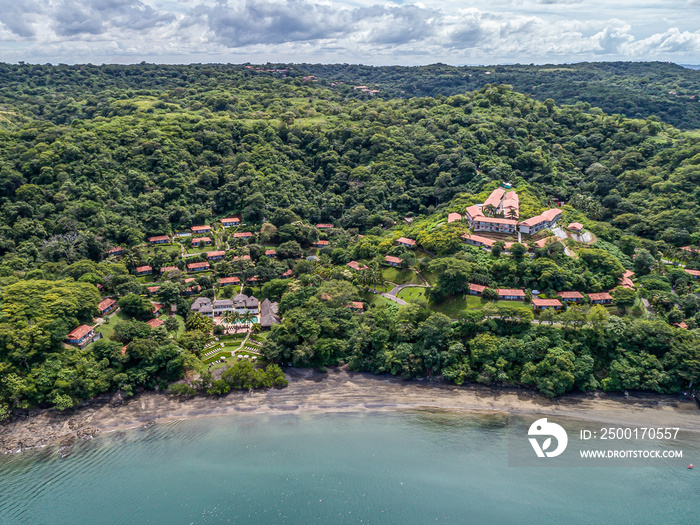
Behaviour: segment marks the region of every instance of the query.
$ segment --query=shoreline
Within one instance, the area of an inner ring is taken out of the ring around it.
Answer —
[[[700,433],[700,411],[694,402],[676,395],[648,394],[631,395],[596,393],[571,394],[559,399],[551,400],[529,390],[501,389],[478,385],[461,386],[427,381],[407,381],[400,378],[350,372],[343,368],[336,368],[324,373],[302,369],[287,369],[289,385],[286,389],[246,392],[234,392],[222,397],[199,396],[182,402],[162,393],[146,392],[124,400],[119,394],[98,396],[66,414],[53,409],[36,410],[0,426],[0,453],[4,454],[57,445],[62,456],[67,456],[78,439],[90,439],[100,433],[131,430],[176,420],[245,414],[321,413],[371,411],[423,410],[479,414],[537,414],[623,425],[676,426],[686,430]]]

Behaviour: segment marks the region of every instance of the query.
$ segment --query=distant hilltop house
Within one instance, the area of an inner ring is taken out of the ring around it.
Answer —
[[[207,259],[210,260],[220,260],[224,258],[226,252],[221,250],[217,251],[207,252]]]
[[[194,238],[190,241],[193,246],[197,245],[198,246],[203,244],[205,245],[209,245],[213,244],[211,238],[207,237],[196,237],[198,238]]]
[[[66,341],[70,344],[77,346],[82,349],[90,343],[101,338],[102,334],[99,332],[95,332],[94,327],[86,325],[80,325],[69,333],[66,338]]]
[[[559,300],[555,299],[548,299],[532,298],[532,305],[534,310],[539,311],[547,309],[561,310],[562,304]]]
[[[313,247],[322,248],[329,246],[329,241],[325,240],[319,240],[311,244]]]
[[[220,221],[223,227],[226,228],[234,226],[234,227],[240,225],[241,223],[241,218],[237,216],[226,218],[225,218]]]
[[[148,241],[152,244],[162,244],[169,243],[171,238],[167,235],[159,235],[161,236],[157,236],[149,237]]]
[[[98,303],[97,307],[101,316],[109,312],[115,308],[117,304],[116,300],[109,298],[107,298]]]
[[[224,286],[235,285],[240,284],[240,280],[239,277],[233,276],[231,277],[227,277],[221,278],[218,282],[219,286]]]
[[[119,256],[123,254],[123,250],[121,246],[117,246],[112,248],[106,252],[105,253],[106,256]]]
[[[211,231],[211,227],[207,225],[201,225],[199,226],[192,226],[191,229],[192,233],[198,234],[210,232]]]
[[[518,232],[525,234],[532,235],[544,229],[553,227],[561,219],[562,211],[558,209],[550,209],[535,217],[519,222],[519,197],[515,191],[506,191],[502,186],[493,191],[482,205],[473,205],[466,208],[465,213],[465,218],[474,232],[482,231],[510,234]]]
[[[152,272],[152,267],[147,265],[143,265],[145,266],[140,266],[135,268],[136,275],[150,275]]]
[[[210,267],[209,263],[207,262],[197,262],[193,263],[188,263],[187,266],[187,270],[191,272],[205,271],[209,269]]]
[[[408,248],[412,248],[416,246],[416,244],[417,244],[415,240],[404,237],[400,237],[396,242],[400,245]]]
[[[397,257],[386,255],[385,257],[385,261],[388,265],[396,267],[400,266],[403,262],[403,259]]]

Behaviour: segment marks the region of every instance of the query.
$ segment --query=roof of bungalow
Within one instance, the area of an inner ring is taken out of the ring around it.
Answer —
[[[153,303],[153,312],[155,313],[162,309],[164,306],[164,304],[160,303]]]
[[[356,261],[352,261],[348,263],[347,262],[347,266],[353,269],[358,271],[367,269],[369,268],[365,265],[360,266],[360,264]]]
[[[189,277],[191,278],[185,278],[184,281],[185,284],[192,282],[196,280],[194,277]]]
[[[501,288],[497,289],[496,290],[500,297],[501,296],[520,296],[525,297],[525,294],[524,290],[520,289],[499,289]]]
[[[265,251],[265,255],[276,255],[276,250],[274,249],[268,249]]]
[[[576,291],[561,291],[563,292],[558,292],[557,295],[563,299],[583,299],[583,296],[580,292]]]
[[[138,273],[150,271],[152,271],[152,267],[147,265],[143,265],[145,266],[140,266],[135,268],[135,271]]]
[[[160,272],[162,274],[171,271],[179,271],[179,268],[176,266],[164,266],[166,267],[161,267]]]
[[[351,301],[348,305],[350,308],[363,310],[364,308],[364,306],[363,302],[357,301]]]
[[[515,244],[521,244],[526,248],[528,247],[527,243],[510,242],[506,242],[505,241],[504,246],[506,250],[510,250]]]
[[[161,235],[157,236],[153,236],[148,238],[149,242],[166,241],[170,241],[170,237],[167,235]]]
[[[612,300],[612,296],[607,292],[602,292],[598,293],[588,293],[588,298],[592,301],[608,300]]]
[[[272,303],[266,298],[260,305],[260,325],[263,327],[269,327],[275,324],[279,324],[281,319],[277,313],[277,303]]]
[[[217,257],[221,257],[225,256],[226,252],[224,251],[213,251],[211,252],[207,252],[207,256],[208,258]]]
[[[543,212],[542,215],[546,220],[550,222],[554,220],[558,215],[562,213],[562,210],[561,210],[557,208],[552,208],[554,209],[549,209]]]
[[[548,220],[543,216],[545,215],[537,215],[520,222],[519,224],[522,225],[530,227],[534,226],[542,222],[544,222]]]
[[[562,305],[560,301],[556,299],[548,299],[532,298],[532,304],[537,307],[561,307]]]
[[[474,292],[481,293],[487,289],[489,287],[482,285],[469,283],[469,290]]]
[[[700,271],[696,270],[688,269],[684,269],[686,273],[687,273],[693,276],[700,276]]]
[[[93,330],[93,326],[84,325],[80,325],[69,333],[67,336],[68,339],[81,339],[88,334]]]
[[[233,260],[249,260],[251,259],[250,255],[246,254],[245,255],[239,256],[235,256],[234,255]]]
[[[399,243],[406,244],[411,246],[415,246],[416,245],[416,241],[415,240],[404,237],[399,237],[396,242]]]
[[[473,218],[479,216],[483,216],[482,208],[481,205],[474,205],[467,207],[465,211],[467,215],[468,215]]]
[[[679,323],[672,325],[685,330],[688,330],[689,326],[683,321],[682,321]]]
[[[205,268],[209,268],[209,263],[207,262],[196,262],[192,263],[188,263],[187,266],[188,269]]]
[[[325,240],[318,240],[313,243],[314,245],[318,245],[325,246],[329,244],[329,241]]]
[[[287,269],[282,275],[284,277],[291,276],[293,272],[292,271],[291,269]]]
[[[403,261],[403,259],[396,257],[388,255],[385,256],[385,261],[390,263],[401,264]]]
[[[457,213],[451,213],[449,214],[448,215],[448,223],[450,223],[457,222],[462,220],[462,218],[461,214]]]
[[[470,235],[466,233],[462,235],[462,239],[466,240],[470,240],[474,242],[480,243],[486,246],[492,247],[496,242],[495,240],[477,235]]]
[[[505,193],[505,189],[501,187],[496,188],[484,202],[484,207],[491,205],[495,208],[499,206],[503,197]]]
[[[208,237],[199,237],[197,238],[193,238],[191,241],[192,244],[206,243],[207,242],[211,243],[211,239]]]
[[[237,232],[233,234],[233,238],[245,238],[252,237],[254,233],[250,232]]]
[[[219,282],[221,284],[235,284],[240,283],[240,279],[238,277],[234,276],[232,277],[225,277],[220,279]]]
[[[157,328],[163,325],[164,323],[165,322],[160,319],[152,319],[146,322],[146,324],[147,324],[153,329]]]
[[[209,231],[211,230],[211,226],[207,225],[200,225],[198,226],[193,226],[191,227],[191,231],[194,232]]]
[[[224,218],[220,221],[221,223],[232,222],[241,222],[241,218],[238,216],[234,216],[232,217]]]
[[[509,219],[494,217],[480,217],[475,219],[475,222],[488,223],[497,224],[510,225],[515,226],[518,221],[513,219]]]
[[[557,238],[553,236],[549,237],[546,237],[537,241],[531,244],[533,244],[539,248],[543,248],[544,246],[553,242],[557,242]]]
[[[153,293],[157,292],[160,287],[159,285],[154,285],[156,286],[151,286],[147,287],[147,289],[149,293]]]
[[[584,226],[580,223],[576,222],[572,222],[574,223],[570,223],[567,227],[567,229],[575,231],[579,231],[583,230]]]
[[[316,224],[316,228],[323,229],[333,228],[335,226],[331,223],[318,223],[320,224]]]
[[[693,246],[684,246],[679,249],[693,253],[697,253],[700,252],[700,249],[692,247]]]
[[[123,251],[121,246],[116,246],[118,247],[114,247],[106,251],[106,254],[111,254]]]
[[[250,282],[257,282],[261,280],[261,279],[258,275],[254,275],[252,276],[247,278],[246,280]]]
[[[107,298],[99,302],[97,306],[99,311],[101,311],[112,306],[113,305],[117,303],[117,301],[111,298]]]

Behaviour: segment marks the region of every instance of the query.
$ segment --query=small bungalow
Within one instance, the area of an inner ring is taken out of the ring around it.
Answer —
[[[696,270],[688,269],[684,269],[685,272],[692,276],[693,279],[697,279],[700,278],[700,271]]]
[[[179,271],[180,269],[176,266],[163,266],[165,267],[161,267],[160,272],[161,275],[168,272],[173,271]]]
[[[319,223],[321,224],[316,224],[316,228],[324,230],[325,229],[331,229],[335,226],[331,223]]]
[[[400,245],[408,248],[412,248],[416,246],[416,242],[415,240],[403,237],[401,237],[395,242]]]
[[[182,295],[193,295],[198,293],[202,290],[200,286],[196,284],[186,288],[182,290]]]
[[[593,304],[603,304],[601,305],[611,304],[613,299],[611,295],[607,292],[603,292],[601,293],[588,293],[587,295],[590,300]]]
[[[96,333],[93,327],[86,325],[80,325],[69,333],[66,339],[68,343],[83,348],[88,344],[94,340],[102,337],[102,333]]]
[[[266,257],[271,258],[276,258],[277,254],[275,249],[267,249],[265,252]]]
[[[155,329],[165,324],[164,323],[161,319],[152,319],[148,321],[145,323],[151,327],[151,329]]]
[[[356,301],[352,301],[346,306],[349,308],[354,311],[362,311],[364,310],[364,306],[363,302]]]
[[[584,299],[582,294],[577,291],[564,291],[556,293],[562,301],[568,302],[581,303]]]
[[[469,284],[469,294],[472,295],[481,296],[483,293],[487,288],[487,286],[480,285],[476,284]]]
[[[533,298],[532,301],[533,309],[537,311],[541,311],[547,309],[561,310],[562,304],[559,300],[555,299],[547,299]]]
[[[570,223],[567,227],[567,229],[573,232],[578,234],[582,232],[584,228],[582,224],[577,222],[572,222],[574,223]]]
[[[187,266],[187,270],[193,272],[204,271],[209,270],[210,266],[208,262],[196,262],[194,263],[188,263]]]
[[[352,269],[356,271],[361,271],[369,269],[366,265],[362,265],[362,266],[356,261],[352,261],[346,264],[346,265]]]
[[[148,290],[149,294],[156,294],[161,286],[157,285],[155,286],[153,286],[147,287],[147,292]]]
[[[197,234],[207,233],[211,231],[211,227],[208,225],[203,225],[199,226],[195,226],[191,227],[191,229],[192,233]]]
[[[224,258],[226,252],[224,251],[213,251],[211,252],[207,252],[207,259],[211,261],[216,260],[220,260]]]
[[[237,232],[233,234],[233,238],[236,239],[248,239],[254,236],[252,232]]]
[[[261,328],[265,329],[269,329],[273,325],[280,324],[281,320],[278,314],[278,303],[274,302],[270,302],[267,298],[260,304],[260,324]]]
[[[118,246],[112,248],[105,253],[106,256],[119,256],[123,254],[123,250],[122,247]]]
[[[238,277],[234,276],[232,277],[226,277],[222,278],[218,281],[219,286],[224,286],[235,285],[240,284],[240,280]]]
[[[239,226],[241,223],[241,218],[237,216],[226,218],[225,218],[220,221],[223,227],[226,228],[234,226]]]
[[[457,213],[452,213],[448,214],[448,223],[458,222],[462,220],[462,218],[461,214]]]
[[[623,275],[621,279],[619,284],[625,288],[631,289],[635,289],[635,285],[631,279],[635,274],[633,271],[627,270]],[[686,272],[690,272],[688,269]],[[698,277],[693,277],[696,278]]]
[[[506,300],[525,301],[525,291],[521,289],[496,289],[500,300]]]
[[[147,265],[143,265],[145,266],[140,266],[135,268],[136,275],[148,275],[152,274],[152,267]]]
[[[292,271],[290,268],[283,273],[281,277],[284,279],[292,277],[293,272]]]
[[[312,242],[312,246],[319,248],[324,248],[328,246],[329,246],[329,241],[325,240],[319,240],[313,243]]]
[[[403,259],[397,257],[386,255],[385,258],[385,262],[389,265],[394,267],[398,267],[403,263]]]
[[[164,305],[160,303],[153,303],[153,314],[157,316],[162,312]]]
[[[466,233],[462,235],[462,239],[467,243],[476,246],[483,247],[487,249],[491,249],[494,245],[496,241],[488,238],[476,235],[470,235]]]
[[[109,298],[107,298],[98,303],[97,307],[100,315],[104,315],[104,314],[109,312],[115,308],[117,304],[116,300]]]
[[[192,246],[201,246],[202,244],[206,245],[210,245],[212,244],[212,240],[208,237],[196,237],[198,238],[193,238],[191,241]]]
[[[148,241],[152,244],[165,244],[170,242],[170,237],[166,235],[159,235],[161,236],[157,236],[149,237]]]

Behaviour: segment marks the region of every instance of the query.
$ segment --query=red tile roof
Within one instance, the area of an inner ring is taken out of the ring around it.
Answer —
[[[403,259],[397,257],[386,255],[385,257],[385,261],[391,263],[397,264],[401,264],[403,261]]]
[[[583,299],[583,295],[580,292],[576,291],[565,291],[561,292],[558,292],[557,295],[564,299]]]
[[[501,202],[506,191],[501,187],[496,188],[484,202],[484,207],[491,205],[497,208]]]
[[[612,296],[607,292],[603,292],[599,293],[588,293],[587,295],[588,297],[591,301],[612,300]]]
[[[489,247],[493,247],[496,241],[495,240],[477,235],[462,234],[462,239],[466,240],[470,240],[474,242],[482,244]]]
[[[225,256],[226,252],[224,251],[213,251],[211,252],[207,252],[207,256],[208,258],[217,257],[221,257]]]
[[[457,213],[451,213],[449,214],[448,215],[448,223],[450,223],[457,222],[462,220],[462,218],[461,214]]]
[[[109,298],[107,298],[98,303],[97,307],[100,312],[114,305],[117,301],[113,299]]]
[[[546,220],[550,222],[554,220],[558,215],[562,213],[562,210],[555,208],[551,209],[549,209],[543,212],[542,215]]]
[[[240,223],[241,222],[241,218],[237,216],[235,216],[233,217],[225,218],[221,219],[220,223],[238,222]]]
[[[192,282],[196,280],[194,277],[190,277],[192,278],[188,278],[184,279],[184,283],[188,283]]]
[[[246,255],[239,256],[235,256],[234,255],[233,260],[251,260],[251,259],[250,255],[246,254]]]
[[[364,270],[368,269],[368,267],[364,265],[360,266],[360,264],[356,261],[352,261],[348,263],[347,262],[347,266],[356,271]]]
[[[287,269],[282,275],[282,277],[287,277],[291,276],[293,272],[292,271],[291,269]]]
[[[253,233],[251,232],[237,232],[233,234],[233,238],[248,238],[253,236]]]
[[[484,223],[508,225],[515,226],[519,221],[512,219],[508,219],[496,217],[480,217],[476,219],[475,218],[475,222]]]
[[[123,251],[121,246],[117,246],[110,249],[106,252],[107,255]]]
[[[208,262],[197,262],[193,263],[188,263],[187,266],[188,269],[207,268],[211,267],[210,266]]]
[[[533,306],[538,307],[561,307],[562,305],[560,301],[556,299],[547,299],[533,298],[532,301]]]
[[[404,237],[399,237],[396,242],[402,244],[406,244],[411,246],[415,246],[416,245],[416,241],[415,240]]]
[[[696,270],[688,269],[684,269],[686,273],[690,274],[692,276],[700,276],[700,271]]]
[[[232,277],[225,277],[220,279],[219,282],[221,284],[236,284],[240,283],[240,279],[238,277],[234,276]]]
[[[581,223],[575,222],[571,223],[567,226],[568,229],[576,231],[581,231],[584,227]]]
[[[363,302],[353,301],[348,305],[350,308],[362,310],[364,309],[364,305]]]
[[[153,303],[153,313],[156,313],[162,309],[164,305],[160,303]]]
[[[207,243],[207,242],[210,243],[212,242],[210,238],[207,236],[208,237],[203,237],[193,238],[191,241],[192,244]]]
[[[318,246],[325,246],[329,245],[329,241],[325,240],[319,240],[315,242],[314,241],[313,245]]]
[[[211,230],[211,226],[207,225],[201,225],[199,226],[195,226],[191,227],[191,231],[196,233],[199,232],[204,232],[209,231]]]
[[[159,235],[161,236],[157,236],[149,237],[149,242],[166,241],[170,241],[170,237],[166,235]]]
[[[268,249],[265,251],[265,255],[276,255],[276,250],[272,249]]]
[[[524,290],[520,289],[496,289],[497,293],[501,296],[518,296],[525,297],[525,293]]]
[[[477,205],[473,205],[466,208],[466,215],[470,216],[472,218],[483,216],[483,213],[481,209],[481,206]]]
[[[164,323],[165,322],[160,319],[152,319],[148,321],[147,321],[146,325],[147,324],[153,329],[157,328],[163,325]]]
[[[135,271],[138,273],[152,271],[152,267],[147,265],[143,266],[140,266],[135,268]]]
[[[67,339],[79,340],[81,339],[92,331],[94,327],[86,325],[80,325],[69,333],[67,336]]]
[[[164,266],[166,267],[161,267],[160,272],[162,274],[171,271],[177,271],[180,269],[176,266]]]
[[[474,292],[481,293],[488,288],[487,286],[475,284],[469,284],[469,290]]]
[[[316,224],[316,228],[321,229],[325,229],[332,228],[335,226],[331,223],[319,223],[321,224]]]
[[[147,287],[147,289],[149,293],[153,293],[157,292],[160,287],[161,286],[149,286],[151,287]]]

